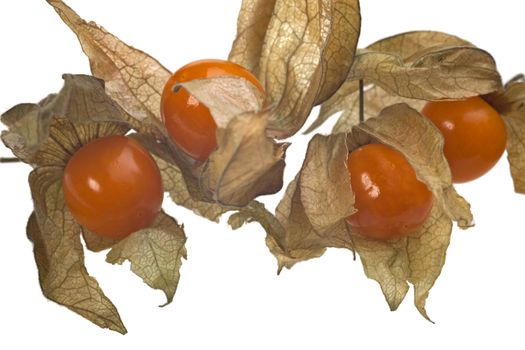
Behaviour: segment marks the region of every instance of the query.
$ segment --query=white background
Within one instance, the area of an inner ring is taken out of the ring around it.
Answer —
[[[232,233],[225,224],[215,225],[167,202],[165,208],[187,227],[189,260],[182,267],[182,277],[174,303],[164,308],[158,308],[164,301],[162,292],[151,290],[129,271],[129,266],[112,266],[104,263],[104,254],[87,254],[88,268],[118,308],[130,334],[124,336],[99,328],[66,309],[46,300],[41,294],[30,242],[25,238],[25,224],[32,207],[26,179],[30,169],[25,165],[0,165],[0,349],[19,349],[34,346],[58,349],[131,348],[216,349],[323,349],[370,348],[407,349],[480,348],[521,349],[525,348],[523,316],[525,309],[525,266],[523,217],[525,213],[525,197],[514,193],[506,159],[502,158],[494,170],[480,180],[457,188],[471,203],[477,226],[467,231],[454,230],[446,264],[427,302],[427,308],[436,325],[425,321],[414,309],[411,291],[397,312],[390,312],[377,284],[364,276],[360,261],[353,261],[350,251],[331,250],[322,258],[303,263],[276,277],[276,262],[264,246],[264,230],[255,223]],[[173,70],[190,61],[202,58],[226,58],[234,36],[240,0],[147,1],[71,0],[69,4],[85,18],[96,21],[128,43],[149,53]],[[0,112],[20,102],[33,102],[61,88],[61,73],[89,73],[88,63],[75,37],[45,1],[0,1]],[[425,29],[442,30],[464,37],[492,53],[505,80],[525,70],[524,27],[520,1],[406,1],[365,0],[362,5],[363,24],[360,47],[383,37],[408,30]],[[293,177],[302,162],[308,137],[296,136],[288,153],[287,182]],[[283,194],[279,194],[264,199],[272,207]],[[9,151],[0,145],[0,156],[10,156]]]

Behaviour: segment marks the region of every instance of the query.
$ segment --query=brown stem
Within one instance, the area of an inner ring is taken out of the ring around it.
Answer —
[[[364,114],[364,82],[361,78],[361,80],[359,80],[359,121],[360,123],[364,122],[365,119]]]
[[[7,158],[0,157],[0,163],[17,163],[21,161],[18,158],[14,157],[5,157]]]

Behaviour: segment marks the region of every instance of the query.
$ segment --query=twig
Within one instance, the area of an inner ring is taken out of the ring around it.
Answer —
[[[364,113],[364,82],[361,78],[361,80],[359,80],[359,121],[360,123],[364,122],[365,118]]]
[[[0,157],[0,163],[17,163],[21,161],[18,158],[14,157],[4,157],[6,158]]]

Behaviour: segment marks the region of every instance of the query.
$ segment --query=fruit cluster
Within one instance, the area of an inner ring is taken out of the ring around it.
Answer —
[[[47,0],[78,37],[91,62],[93,76],[65,75],[63,90],[35,104],[19,104],[1,116],[8,129],[1,138],[19,159],[33,166],[29,181],[35,207],[26,229],[33,243],[43,294],[103,327],[126,333],[116,309],[85,269],[81,235],[90,251],[110,250],[106,259],[113,264],[129,260],[135,273],[153,288],[163,290],[171,303],[180,277],[179,270],[186,253],[184,228],[161,210],[165,191],[174,201],[215,222],[226,212],[233,212],[228,221],[234,229],[256,220],[267,231],[267,246],[278,261],[279,269],[322,255],[328,247],[347,248],[360,256],[367,276],[378,281],[392,310],[397,308],[408,290],[408,282],[414,285],[416,307],[426,319],[425,300],[441,270],[454,221],[461,229],[473,225],[469,204],[456,193],[453,183],[472,181],[489,171],[507,149],[517,192],[525,192],[522,184],[525,128],[525,82],[518,78],[504,86],[490,54],[453,35],[428,31],[404,33],[386,38],[358,51],[360,19],[359,0],[329,1],[330,12],[321,9],[318,1],[243,1],[236,37],[228,60],[206,59],[187,64],[173,74],[152,57],[124,43],[95,24],[86,22],[60,0]],[[277,193],[282,187],[287,143],[279,141],[298,133],[317,104],[322,110],[307,132],[311,131],[337,112],[342,112],[331,135],[316,135],[311,139],[301,170],[287,188],[274,214],[255,199],[261,195]],[[284,35],[287,23],[294,23],[295,35]]]

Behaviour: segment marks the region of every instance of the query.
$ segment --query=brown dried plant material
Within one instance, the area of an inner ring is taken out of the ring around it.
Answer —
[[[104,91],[104,82],[92,77],[86,76],[64,75],[64,88],[57,95],[51,95],[38,104],[24,104],[16,106],[2,116],[2,121],[8,126],[8,130],[2,133],[2,140],[20,159],[35,168],[28,179],[34,203],[34,214],[30,217],[27,229],[29,238],[34,244],[34,250],[42,292],[48,298],[67,307],[101,327],[127,333],[115,307],[102,291],[94,278],[89,275],[84,265],[84,254],[80,238],[83,234],[88,249],[99,251],[113,247],[108,256],[109,262],[120,263],[124,258],[132,262],[132,270],[153,288],[163,289],[170,303],[178,283],[181,260],[185,255],[185,237],[181,226],[165,214],[161,214],[149,228],[137,232],[118,242],[97,236],[80,226],[71,215],[65,204],[62,186],[64,168],[72,155],[84,145],[97,138],[112,135],[126,135],[130,129],[129,116]]]
[[[308,1],[286,0],[267,1],[253,0],[244,0],[239,14],[237,35],[230,54],[230,59],[253,70],[265,88],[271,102],[276,105],[276,110],[269,122],[269,128],[276,137],[285,138],[296,133],[304,123],[314,105],[322,102],[332,95],[343,82],[351,66],[360,30],[360,12],[358,0],[345,1],[339,0]]]
[[[367,93],[373,93],[375,88],[385,90],[386,94],[399,97],[401,102],[424,100],[457,99],[490,93],[501,88],[501,80],[493,58],[490,54],[457,37],[443,33],[422,31],[405,33],[380,40],[358,53],[345,82],[333,96],[322,105],[320,114],[306,132],[312,131],[337,112],[344,111],[335,130],[342,131],[341,125],[351,125],[355,114],[347,111],[355,110],[359,94],[359,80],[363,80],[368,87]],[[382,104],[383,108],[388,104]]]
[[[405,104],[398,104],[385,109],[380,115],[354,127],[350,134],[343,133],[326,136],[316,135],[310,143],[302,169],[288,188],[274,217],[261,205],[243,209],[230,218],[230,224],[235,228],[246,222],[257,221],[267,230],[267,245],[278,261],[279,269],[285,267],[289,268],[298,262],[320,256],[329,247],[345,248],[353,250],[360,256],[366,275],[379,283],[391,309],[395,310],[404,298],[411,283],[414,287],[415,305],[424,317],[428,318],[425,309],[425,301],[443,266],[452,228],[452,222],[456,221],[460,227],[465,228],[472,225],[472,216],[467,202],[457,194],[451,183],[450,172],[443,154],[443,138],[437,129],[423,116]],[[368,143],[383,143],[403,153],[416,172],[418,178],[426,184],[433,193],[434,208],[422,228],[402,239],[390,241],[379,241],[367,238],[359,234],[347,223],[346,218],[356,211],[353,207],[354,199],[346,166],[348,153]]]
[[[140,277],[152,288],[163,290],[167,298],[166,305],[172,302],[174,296],[177,288],[180,277],[179,271],[181,267],[183,258],[186,259],[186,251],[185,247],[186,237],[182,228],[173,218],[161,212],[150,228],[138,231],[113,246],[107,257],[108,262],[114,264],[121,264],[128,259],[131,263],[131,270]]]
[[[242,222],[257,221],[266,229],[268,234],[267,243],[272,253],[277,257],[279,265],[279,271],[284,267],[291,268],[295,263],[322,255],[327,247],[340,247],[351,248],[351,242],[343,219],[351,215],[354,211],[350,181],[346,168],[346,162],[348,151],[344,134],[326,136],[316,135],[310,143],[302,169],[295,179],[288,186],[284,196],[277,208],[275,218],[264,207],[259,206],[242,209],[230,218],[230,224],[234,227],[239,227]]]
[[[64,166],[73,153],[82,145],[98,137],[109,135],[123,135],[130,130],[130,126],[127,122],[128,116],[114,101],[105,94],[103,82],[90,76],[80,75],[63,75],[64,86],[58,94],[49,96],[38,104],[21,104],[14,107],[2,115],[1,120],[9,129],[2,132],[2,140],[13,153],[23,161],[33,166]]]
[[[88,57],[93,75],[105,81],[106,85],[106,92],[137,121],[132,125],[139,130],[143,128],[152,131],[162,128],[160,120],[160,98],[165,83],[171,75],[170,71],[165,68],[151,56],[124,43],[103,28],[92,22],[86,22],[61,0],[46,0],[55,9],[62,19],[78,37],[83,50]]]
[[[514,188],[517,193],[525,194],[525,80],[522,75],[510,81],[505,87],[503,91],[497,92],[484,97],[500,114],[505,122],[507,134],[507,144],[506,149],[512,177],[514,182]]]
[[[226,206],[236,206],[241,207],[246,205],[259,195],[277,193],[283,187],[283,174],[285,165],[284,157],[287,144],[277,144],[270,138],[266,137],[267,113],[247,113],[239,115],[229,122],[226,129],[218,129],[217,134],[218,149],[213,153],[205,164],[200,178],[202,188],[209,191],[213,201]]]
[[[169,156],[161,158],[166,162],[164,169],[169,169],[170,174],[165,174],[164,178],[172,177],[172,181],[166,181],[165,185],[179,187],[175,188],[167,187],[176,203],[184,206],[213,220],[224,210],[213,208],[203,202],[215,203],[225,206],[242,206],[253,200],[256,195],[277,192],[282,186],[282,173],[284,166],[284,151],[287,145],[278,145],[266,135],[266,130],[259,128],[250,132],[250,136],[241,134],[247,129],[248,122],[242,123],[237,122],[229,125],[229,121],[247,112],[260,112],[264,103],[264,96],[245,79],[224,77],[198,80],[184,83],[173,88],[185,88],[209,108],[218,126],[218,149],[210,158],[207,164],[202,165],[191,159],[174,145],[170,139],[164,126],[160,120],[160,100],[164,85],[170,76],[170,72],[149,55],[126,44],[94,23],[85,21],[60,0],[48,0],[63,20],[77,35],[84,51],[89,58],[93,74],[106,81],[106,91],[129,115],[128,121],[135,130],[152,136],[163,144],[161,147],[167,148]],[[250,160],[258,158],[263,160],[255,171],[247,176],[243,168],[233,167],[237,173],[232,172],[232,164],[250,164]],[[241,195],[240,191],[232,197],[232,186],[237,185],[254,190]],[[229,189],[222,189],[227,179],[242,179],[246,182],[228,183]],[[155,142],[148,142],[146,146],[155,154],[159,145]],[[230,140],[223,135],[237,135],[237,140]],[[254,114],[252,118],[255,124],[259,117]],[[202,168],[214,170],[200,173]],[[255,148],[263,143],[267,147]],[[218,171],[219,167],[228,171]],[[243,152],[234,152],[240,148]],[[216,195],[223,192],[224,196]],[[274,178],[281,177],[281,181]]]
[[[39,279],[43,294],[51,300],[65,306],[99,326],[103,328],[108,328],[123,334],[127,332],[115,307],[102,291],[95,279],[88,274],[84,264],[84,256],[79,234],[80,228],[65,206],[62,191],[62,169],[58,167],[40,167],[32,172],[29,179],[36,212],[30,217],[27,229],[28,237],[34,244],[34,250],[35,258],[39,272]]]

